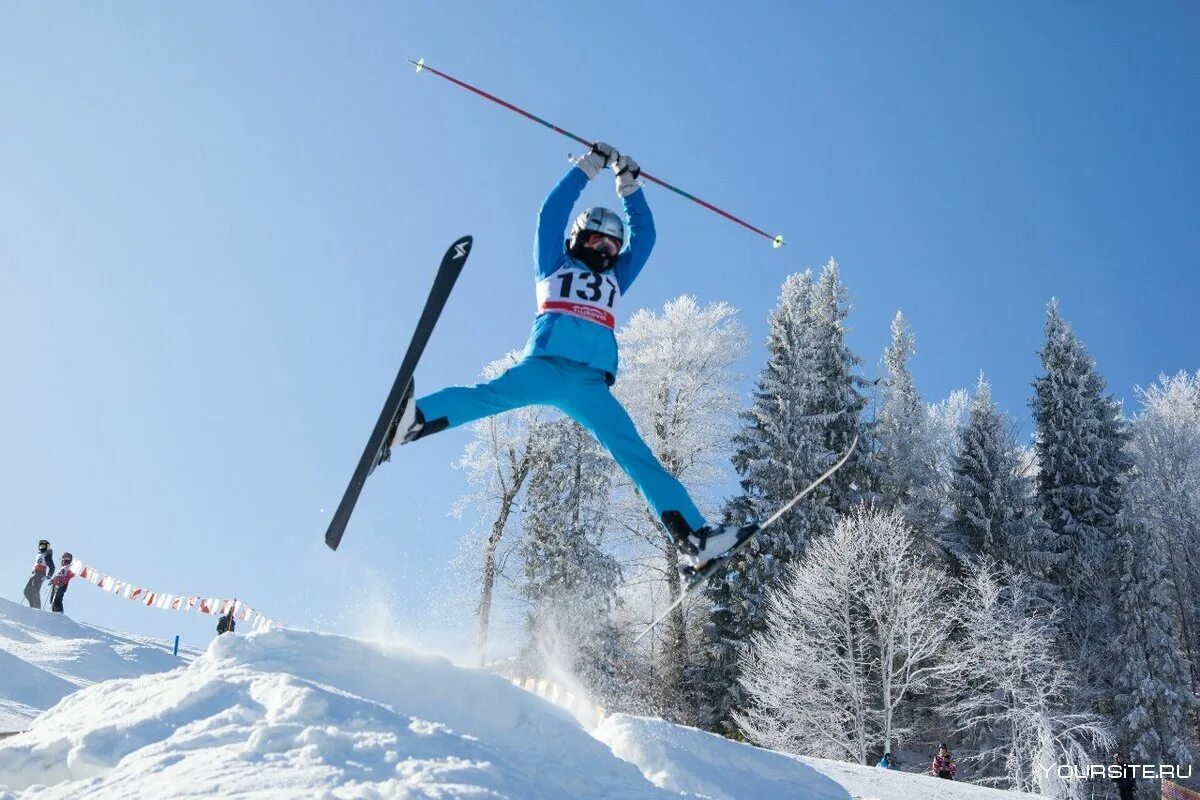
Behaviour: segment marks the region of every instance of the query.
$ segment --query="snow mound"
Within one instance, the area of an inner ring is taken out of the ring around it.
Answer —
[[[937,779],[933,777],[821,759],[800,757],[763,749],[730,740],[714,734],[654,719],[615,714],[602,721],[593,734],[608,745],[614,754],[637,765],[647,779],[677,795],[705,797],[714,800],[745,800],[761,798],[795,798],[801,800],[1022,800],[1031,800],[1039,796]]]
[[[0,785],[40,798],[64,798],[99,793],[108,796],[166,796],[170,792],[191,795],[360,798],[395,797],[482,798],[659,798],[669,796],[646,781],[636,767],[615,757],[607,747],[586,733],[570,715],[491,672],[455,667],[450,662],[401,647],[309,632],[275,630],[261,634],[221,636],[186,669],[97,684],[72,695],[35,721],[31,729],[0,744]]]
[[[32,719],[77,689],[108,679],[130,677],[173,669],[180,666],[181,660],[170,653],[161,642],[112,632],[78,623],[63,615],[40,611],[0,598],[0,733],[25,729]]]
[[[1027,796],[918,776],[771,752],[663,721],[617,714],[586,728],[567,711],[487,670],[466,668],[403,646],[287,629],[221,636],[186,666],[157,645],[5,603],[0,605],[0,698],[27,717],[52,704],[22,733],[0,742],[0,800],[91,797],[372,798],[511,798],[518,800],[561,798],[671,798],[831,800],[997,800]]]

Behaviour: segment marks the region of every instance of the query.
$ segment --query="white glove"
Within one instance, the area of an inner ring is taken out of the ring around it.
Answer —
[[[612,168],[616,174],[616,193],[623,198],[639,190],[642,186],[638,180],[640,173],[640,168],[636,161],[626,155],[619,155],[612,164]]]
[[[618,151],[612,146],[602,142],[595,142],[589,152],[575,159],[573,163],[585,172],[590,180],[595,178],[601,170],[610,165],[615,163],[619,156]]]

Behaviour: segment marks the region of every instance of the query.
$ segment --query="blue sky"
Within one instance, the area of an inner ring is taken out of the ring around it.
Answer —
[[[45,537],[116,575],[164,591],[238,596],[287,623],[336,629],[377,625],[382,604],[399,627],[446,627],[435,612],[440,578],[466,523],[446,517],[465,480],[452,466],[469,434],[451,431],[409,448],[370,481],[341,551],[329,553],[320,538],[386,393],[442,250],[463,232],[475,235],[476,249],[417,375],[421,391],[472,381],[484,363],[525,342],[533,304],[530,259],[533,216],[574,144],[432,76],[414,76],[405,59],[420,57],[584,136],[613,142],[656,174],[789,240],[783,251],[682,199],[651,186],[659,245],[625,307],[657,306],[682,292],[737,305],[754,344],[743,372],[757,372],[766,317],[785,274],[837,257],[855,301],[850,342],[873,376],[896,309],[910,317],[920,347],[912,369],[929,401],[988,373],[996,399],[1025,429],[1045,301],[1055,296],[1121,398],[1164,371],[1200,368],[1194,324],[1200,249],[1200,10],[1194,3],[605,3],[213,3],[191,6],[9,3],[0,8],[0,356],[6,383],[0,395],[0,574],[17,600],[37,538]],[[203,644],[215,621],[145,609],[77,584],[66,598],[71,614],[90,622]],[[607,177],[585,194],[588,204],[615,203]]]

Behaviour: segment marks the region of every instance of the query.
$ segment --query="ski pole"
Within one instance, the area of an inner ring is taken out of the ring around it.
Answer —
[[[417,61],[408,60],[416,67],[418,73],[426,70],[457,85],[546,127],[589,148],[595,143],[588,140],[536,116],[521,108],[478,88],[429,66],[421,58]],[[704,207],[770,240],[775,248],[783,247],[784,239],[782,235],[772,236],[761,229],[727,212],[716,206],[654,176],[642,169],[640,176]]]

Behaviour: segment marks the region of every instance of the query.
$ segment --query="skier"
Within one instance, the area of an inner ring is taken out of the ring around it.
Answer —
[[[24,590],[24,596],[32,609],[41,609],[41,598],[40,594],[43,583],[47,576],[52,573],[55,568],[54,564],[53,553],[47,540],[43,539],[38,541],[37,553],[31,574]]]
[[[228,632],[229,633],[235,632],[236,624],[234,617],[234,608],[231,606],[228,613],[220,617],[217,624],[216,629],[218,636]]]
[[[51,612],[63,613],[62,601],[70,581],[75,575],[71,568],[73,557],[71,553],[65,551],[61,558],[60,567],[50,580],[51,590],[50,596]]]
[[[638,179],[641,172],[635,160],[600,142],[578,159],[545,199],[538,217],[534,250],[537,314],[522,360],[493,381],[468,387],[450,387],[405,404],[379,462],[390,458],[390,447],[509,410],[535,404],[555,406],[591,432],[629,476],[675,542],[681,554],[680,570],[689,575],[757,531],[757,525],[710,527],[677,479],[667,472],[641,438],[629,416],[610,390],[617,374],[616,308],[644,266],[655,241],[654,223]],[[600,207],[586,209],[574,219],[565,241],[563,237],[574,205],[584,189],[605,167],[612,167],[625,215]]]
[[[931,770],[932,774],[944,779],[954,780],[957,770],[957,766],[950,753],[946,745],[942,742],[933,760]]]
[[[892,769],[892,753],[886,752],[877,764],[877,768],[888,769]]]

